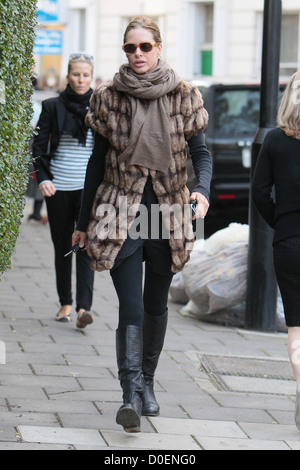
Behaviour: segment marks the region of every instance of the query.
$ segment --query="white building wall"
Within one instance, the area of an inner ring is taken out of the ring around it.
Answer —
[[[60,0],[67,3],[68,8],[66,42],[64,49],[64,66],[66,66],[69,53],[73,52],[76,44],[76,33],[75,16],[76,9],[86,8],[86,51],[95,56],[95,75],[100,77],[104,80],[110,80],[117,71],[126,58],[121,48],[123,41],[123,34],[128,21],[133,17],[142,14],[156,19],[161,29],[163,40],[163,56],[178,72],[185,79],[226,80],[231,81],[252,80],[258,82],[260,78],[264,0],[125,0],[68,0]],[[195,65],[199,59],[199,45],[204,32],[204,20],[201,12],[207,4],[214,4],[214,29],[212,46],[213,50],[213,77],[200,77],[199,68]],[[284,12],[300,13],[300,0],[282,0]]]
[[[256,0],[246,1],[230,0],[229,42],[228,44],[229,52],[229,60],[228,75],[237,79],[257,79],[255,65],[257,51],[256,47],[257,43],[262,43],[262,31],[257,31],[258,14],[263,12],[264,0]]]
[[[98,7],[99,3],[98,0],[61,0],[65,7],[65,11],[64,16],[66,25],[64,43],[64,49],[62,65],[62,73],[65,74],[67,70],[67,66],[70,54],[77,52],[83,52],[92,55],[95,59],[95,65],[97,68],[97,47],[96,40],[98,33]],[[81,25],[79,18],[81,10],[84,10],[85,22],[84,31],[80,31]],[[83,35],[84,48],[80,47],[80,39]]]
[[[227,77],[230,72],[229,52],[230,40],[231,40],[230,35],[230,0],[215,0],[214,5],[214,36],[213,41],[214,47],[214,51],[213,72],[215,77]]]
[[[187,79],[191,77],[207,80],[247,81],[260,81],[261,70],[264,0],[213,0],[209,2],[202,0],[181,0],[181,17],[185,26],[184,43],[181,47],[181,56],[184,56],[184,49],[187,53],[180,66],[182,75],[186,72]],[[195,76],[192,64],[193,58],[189,50],[190,44],[194,44],[194,48],[197,49],[197,36],[199,39],[199,32],[193,23],[193,18],[196,6],[214,3],[214,27],[213,50],[214,57],[213,66],[213,75],[210,80],[208,77]],[[294,13],[300,15],[300,0],[282,0],[283,14]],[[299,44],[299,58],[300,56],[300,42]],[[180,57],[177,62],[180,63]]]

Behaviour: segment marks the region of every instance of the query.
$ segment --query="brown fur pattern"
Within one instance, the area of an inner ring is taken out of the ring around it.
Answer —
[[[110,143],[110,148],[106,157],[106,167],[104,180],[97,191],[92,210],[90,223],[88,229],[88,253],[92,260],[92,268],[97,271],[112,269],[116,258],[126,238],[130,225],[134,220],[138,209],[129,215],[126,221],[120,218],[120,196],[126,196],[128,208],[135,204],[137,209],[141,201],[145,184],[149,175],[151,175],[154,190],[162,209],[178,204],[181,209],[178,217],[175,213],[171,220],[170,227],[171,231],[170,242],[173,263],[171,268],[174,273],[181,271],[189,259],[194,239],[190,213],[184,221],[183,212],[184,205],[189,203],[189,192],[186,186],[187,177],[186,166],[186,141],[197,134],[207,126],[209,116],[203,106],[203,101],[201,95],[196,87],[189,83],[181,82],[174,91],[168,94],[170,106],[170,124],[172,155],[173,159],[167,174],[135,165],[129,165],[125,162],[118,162],[118,157],[124,150],[128,143],[131,127],[131,105],[125,94],[116,91],[111,83],[106,84],[93,93],[86,122],[90,127],[108,139]],[[111,233],[107,233],[105,222],[116,214],[116,224]],[[109,207],[104,204],[109,204],[113,206],[113,211],[109,211]],[[178,238],[178,223],[181,234]]]

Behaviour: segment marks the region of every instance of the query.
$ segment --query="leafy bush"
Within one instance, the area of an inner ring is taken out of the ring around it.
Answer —
[[[36,19],[37,0],[1,0],[0,7],[0,276],[10,265],[10,259],[13,252],[18,235],[25,203],[25,194],[28,178],[28,148],[31,131],[30,126],[30,121],[32,114],[31,97],[32,91],[31,76],[33,68],[33,57],[34,31]]]

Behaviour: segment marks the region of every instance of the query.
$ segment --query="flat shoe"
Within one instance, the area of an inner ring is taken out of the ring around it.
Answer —
[[[93,323],[94,320],[92,315],[90,312],[86,311],[79,315],[78,316],[76,324],[76,327],[82,329],[87,328],[85,327]]]
[[[67,323],[71,322],[71,314],[70,314],[63,316],[59,315],[59,313],[58,313],[55,318],[56,321],[63,323]]]

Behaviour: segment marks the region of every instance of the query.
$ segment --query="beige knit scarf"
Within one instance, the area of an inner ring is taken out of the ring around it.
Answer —
[[[169,101],[167,95],[176,88],[180,81],[175,71],[167,65],[165,61],[160,60],[157,67],[152,71],[146,74],[137,74],[132,70],[128,64],[121,65],[119,72],[114,77],[114,86],[118,91],[126,93],[130,101],[132,108],[132,118],[130,138],[128,145],[125,150],[119,157],[119,161],[126,161],[132,165],[136,165],[167,173],[172,159],[170,127],[170,118]]]

